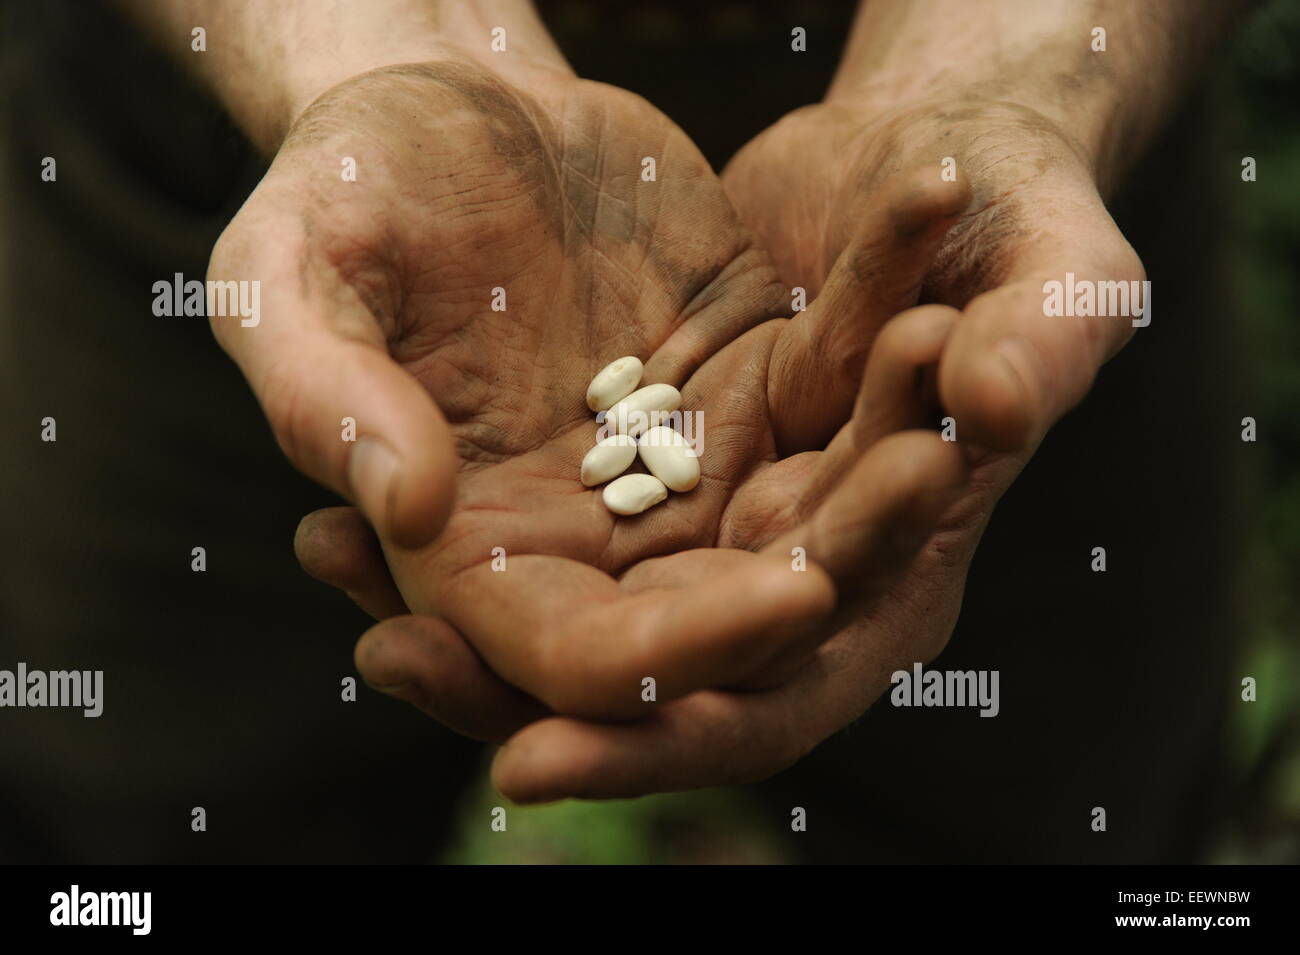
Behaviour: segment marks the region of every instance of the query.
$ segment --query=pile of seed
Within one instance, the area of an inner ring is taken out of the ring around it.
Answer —
[[[662,383],[639,387],[644,372],[642,361],[630,355],[610,363],[595,376],[587,391],[587,406],[594,412],[605,412],[604,422],[613,433],[598,442],[582,459],[581,482],[588,488],[609,481],[601,496],[607,508],[617,515],[636,515],[667,499],[668,491],[683,492],[691,491],[699,482],[700,466],[697,452],[679,432],[668,426],[654,424],[661,416],[678,410],[682,397],[675,387]],[[649,474],[623,474],[639,454]]]

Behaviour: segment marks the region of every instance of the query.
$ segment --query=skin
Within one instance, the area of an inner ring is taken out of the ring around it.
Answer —
[[[354,510],[325,511],[303,522],[297,545],[305,567],[381,616],[412,609],[371,629],[356,649],[362,675],[471,735],[507,740],[493,765],[496,784],[516,800],[622,795],[760,778],[784,767],[861,712],[887,685],[891,670],[935,655],[950,635],[971,553],[994,504],[1052,421],[1084,395],[1099,365],[1132,333],[1123,322],[1044,322],[1042,277],[1142,278],[1141,266],[1106,214],[1100,196],[1178,92],[1178,64],[1206,50],[1216,22],[1204,4],[1153,3],[1160,30],[1121,5],[998,4],[997,15],[971,24],[946,0],[909,4],[884,1],[867,6],[827,102],[789,117],[751,144],[727,170],[725,196],[679,132],[626,94],[567,78],[517,5],[502,4],[477,26],[515,16],[525,47],[502,91],[462,62],[485,56],[467,46],[424,66],[345,80],[291,124],[250,107],[247,129],[291,129],[274,167],[213,256],[213,277],[272,275],[284,339],[265,333],[256,347],[219,327],[218,336],[244,368],[293,461],[359,502],[384,541],[382,550]],[[712,422],[702,488],[631,522],[614,524],[571,478],[589,442],[580,388],[607,359],[626,352],[648,357],[647,380],[670,380]],[[980,445],[969,480],[958,447],[906,429],[929,420],[937,400]],[[343,413],[389,428],[382,443],[343,448],[327,438]],[[1103,62],[1076,53],[1094,21],[1128,40]],[[640,155],[662,156],[657,205],[644,207],[634,175]],[[358,155],[371,183],[345,198],[334,183],[339,155]],[[782,282],[818,293],[809,311],[783,322]],[[503,270],[511,275],[509,320],[483,309]],[[490,574],[483,552],[499,544],[527,574]],[[659,702],[648,717],[636,691],[650,671],[661,678]],[[958,182],[936,184],[936,162],[956,157]],[[811,572],[789,572],[791,547],[806,546]],[[611,647],[608,636],[631,622],[629,642]],[[920,298],[938,305],[884,319]],[[574,718],[641,716],[621,725]],[[317,78],[286,86],[319,91]]]
[[[836,462],[813,496],[799,493],[812,462],[779,463],[774,441],[785,382],[766,373],[776,344],[787,336],[789,298],[749,231],[740,226],[715,175],[677,128],[635,95],[575,78],[527,3],[518,0],[329,2],[232,5],[202,0],[124,0],[124,6],[173,51],[197,23],[209,31],[207,52],[181,57],[275,162],[213,250],[209,279],[261,282],[263,321],[250,329],[214,317],[213,332],[244,373],[292,463],[358,504],[383,544],[365,540],[361,557],[381,552],[403,597],[461,657],[505,677],[519,705],[608,718],[643,714],[642,680],[653,676],[662,701],[713,685],[764,686],[780,679],[827,636],[826,624],[865,566],[878,576],[903,569],[965,469],[959,450],[927,434]],[[572,476],[595,435],[580,390],[597,368],[621,353],[645,358],[648,378],[681,386],[688,409],[704,413],[708,450],[701,487],[636,519],[616,521]],[[783,529],[806,539],[807,569],[794,572],[789,551],[761,550]],[[907,200],[906,215],[952,219],[948,206],[967,197],[947,188],[942,202]],[[847,508],[866,530],[847,539],[817,531]],[[657,159],[657,182],[639,181],[644,156]],[[882,488],[863,509],[856,489],[865,483]],[[505,25],[508,54],[491,49],[493,32]],[[509,554],[506,574],[490,569],[497,547]],[[356,161],[355,183],[338,175],[345,156]],[[356,441],[340,439],[345,418],[356,423]],[[492,310],[497,288],[507,291],[506,311]]]
[[[713,686],[765,687],[791,673],[833,629],[835,614],[869,605],[920,546],[966,474],[961,450],[932,433],[916,432],[876,445],[845,446],[832,457],[781,455],[775,434],[801,432],[783,421],[791,384],[816,397],[820,386],[773,373],[774,357],[812,348],[806,329],[823,306],[786,320],[789,297],[751,233],[740,225],[716,175],[680,131],[649,104],[625,91],[559,74],[526,90],[448,50],[440,61],[371,70],[325,91],[291,126],[266,177],[217,243],[208,274],[216,280],[261,279],[266,320],[253,330],[214,318],[216,336],[242,366],[290,458],[349,487],[376,468],[392,474],[381,501],[360,500],[386,529],[416,522],[398,512],[412,506],[407,476],[386,464],[396,453],[372,428],[407,415],[396,443],[429,457],[449,519],[434,542],[415,546],[391,532],[381,533],[383,554],[405,606],[465,642],[493,673],[550,711],[606,719],[644,716],[643,681],[652,677],[661,703]],[[705,423],[701,486],[635,518],[617,518],[576,481],[580,459],[596,440],[584,386],[604,363],[626,353],[646,359],[645,381],[673,383]],[[864,318],[877,322],[907,304],[917,274],[968,197],[963,183],[918,190],[905,180],[882,191],[859,242],[865,255],[892,255],[898,275],[876,286]],[[846,350],[844,374],[856,377],[866,349]],[[658,178],[646,183],[639,176],[642,156],[657,157]],[[339,156],[357,160],[357,183],[341,180]],[[338,439],[344,418],[357,421],[357,445]],[[899,244],[894,222],[905,221],[918,237]],[[793,548],[802,547],[809,565],[792,569]],[[857,286],[862,279],[848,270],[836,280]]]

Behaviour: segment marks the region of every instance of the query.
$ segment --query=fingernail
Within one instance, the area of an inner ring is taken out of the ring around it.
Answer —
[[[389,532],[391,512],[396,492],[400,458],[382,439],[362,435],[357,441],[350,455],[348,469],[348,481],[355,501],[362,509],[381,535]]]

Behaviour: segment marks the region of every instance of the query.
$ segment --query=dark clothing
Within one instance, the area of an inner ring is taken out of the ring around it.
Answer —
[[[88,720],[78,710],[0,710],[0,861],[418,861],[433,856],[480,752],[404,705],[362,689],[355,704],[341,701],[341,680],[354,675],[350,646],[368,622],[344,597],[306,578],[290,552],[296,521],[333,497],[296,474],[278,452],[252,395],[201,319],[153,316],[153,281],[203,277],[211,244],[261,174],[257,160],[215,108],[110,13],[70,2],[0,5],[4,95],[0,102],[0,354],[4,355],[0,667],[104,669],[105,714]],[[845,861],[1194,861],[1223,800],[1225,711],[1238,683],[1231,661],[1229,477],[1240,452],[1238,405],[1224,398],[1233,323],[1222,319],[1212,198],[1195,161],[1204,154],[1204,117],[1175,130],[1165,146],[1179,161],[1136,176],[1118,215],[1154,280],[1153,323],[1102,374],[1092,398],[1058,427],[1001,506],[976,558],[956,636],[935,667],[1001,670],[1001,715],[989,720],[965,709],[893,709],[883,702],[794,769],[755,790],[785,820],[794,804],[809,809],[809,832],[790,836],[789,848],[807,859]],[[558,40],[578,72],[643,93],[682,125],[716,164],[788,109],[820,98],[837,59],[852,6],[810,4],[808,53],[789,53],[789,27],[735,13],[714,19],[653,3],[614,13],[579,2],[551,18]],[[1109,572],[1090,572],[1092,547],[1106,547]],[[57,183],[39,180],[44,156],[57,159]],[[44,417],[57,419],[57,443],[38,439]],[[191,809],[206,808],[208,832],[191,832]],[[191,571],[191,549],[206,548],[207,572]],[[1089,827],[1096,806],[1107,809],[1107,833]],[[1196,216],[1170,213],[1195,194]]]

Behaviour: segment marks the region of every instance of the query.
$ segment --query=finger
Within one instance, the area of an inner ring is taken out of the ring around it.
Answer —
[[[810,663],[777,689],[758,692],[701,691],[656,709],[645,719],[625,724],[602,724],[562,717],[539,719],[511,737],[497,753],[492,768],[493,782],[504,795],[520,803],[545,802],[568,797],[594,799],[623,798],[709,786],[744,784],[764,779],[793,765],[821,741],[857,717],[890,686],[891,674],[915,661],[933,660],[950,634],[960,606],[960,583],[975,540],[971,539],[959,563],[930,545],[919,561],[929,565],[896,590],[889,614],[856,615],[850,625],[821,646]]]
[[[969,470],[961,447],[929,431],[908,431],[884,437],[863,454],[844,479],[821,502],[808,519],[766,546],[763,552],[788,557],[797,547],[841,585],[852,584],[853,594],[866,599],[886,589],[904,571],[966,485]]]
[[[1074,273],[1075,285],[1087,280],[1100,290],[1112,287],[1101,283],[1124,282],[1126,292],[1137,287],[1144,303],[1150,305],[1140,283],[1145,274],[1140,262],[1115,229],[1112,239],[1119,249],[1113,264],[1096,269],[1082,265],[1042,268],[1033,264],[1023,268],[1004,285],[970,301],[941,360],[939,384],[944,406],[955,419],[959,438],[996,450],[1017,450],[1033,445],[1056,420],[1085,397],[1101,365],[1121,347],[1134,332],[1134,321],[1144,321],[1126,314],[1105,317],[1051,314],[1045,284],[1053,280],[1065,286],[1067,272]],[[1131,298],[1128,311],[1136,311]]]
[[[604,724],[556,716],[533,723],[511,737],[496,754],[491,770],[493,783],[501,793],[517,803],[547,802],[563,798],[605,799],[630,798],[651,793],[679,791],[704,786],[745,784],[766,778],[796,762],[805,752],[805,734],[788,692],[740,693],[702,691],[657,710],[652,717],[628,724]]]
[[[975,540],[971,539],[960,562],[930,546],[921,558],[928,566],[893,592],[889,614],[856,615],[850,625],[821,646],[810,663],[777,689],[755,692],[702,691],[655,709],[646,719],[626,724],[602,724],[562,717],[539,720],[512,736],[497,753],[492,768],[492,781],[503,794],[520,803],[543,802],[569,797],[594,799],[623,798],[709,786],[744,784],[764,779],[793,765],[821,741],[857,717],[890,686],[891,674],[915,661],[930,661],[943,647],[960,607],[960,583]]]
[[[294,539],[295,554],[304,570],[315,579],[342,590],[367,613],[379,620],[409,612],[389,572],[378,538],[359,510],[349,507],[323,508],[306,515],[299,524]]]
[[[971,199],[968,181],[944,182],[931,170],[894,178],[868,207],[857,235],[838,257],[817,300],[785,327],[774,349],[770,363],[768,389],[779,447],[784,454],[822,447],[848,417],[875,334],[888,318],[916,303],[925,276],[942,241]]]
[[[868,360],[855,405],[852,421],[853,444],[860,454],[888,435],[930,424],[937,400],[937,374],[940,357],[960,317],[960,311],[943,305],[928,305],[911,309],[890,320],[878,336]]]
[[[492,673],[452,626],[436,618],[407,615],[380,622],[363,634],[355,649],[355,663],[365,682],[374,688],[412,704],[443,725],[472,739],[499,741],[547,712],[538,702],[510,686]]]
[[[779,688],[757,692],[702,691],[656,708],[644,720],[615,726],[556,716],[533,723],[510,738],[494,758],[492,779],[503,794],[518,802],[543,802],[563,798],[629,798],[649,793],[753,782],[790,767],[817,743],[855,717],[888,688],[891,673],[913,659],[930,660],[940,650],[956,617],[965,565],[978,534],[976,529],[957,562],[931,542],[918,559],[902,561],[913,567],[902,585],[891,590],[890,614],[854,609],[850,626],[822,645],[813,657]],[[844,487],[817,510],[825,525],[804,535],[809,552],[846,577],[853,574],[852,558],[872,562],[871,540],[891,534],[864,535],[850,527],[855,513],[877,514],[920,507],[914,524],[924,526],[943,508],[942,500],[925,500],[925,488],[936,479],[956,483],[965,466],[954,446],[931,433],[904,433],[885,438],[860,460]],[[885,563],[900,559],[883,545]],[[786,540],[773,548],[787,554]],[[898,473],[915,466],[917,475]],[[874,492],[879,501],[862,500]]]
[[[778,555],[799,555],[825,569],[835,581],[841,598],[837,620],[842,621],[869,612],[874,602],[908,572],[918,554],[967,487],[969,470],[963,449],[932,432],[912,431],[893,434],[874,445],[815,509],[810,519],[773,541],[763,550]],[[752,690],[777,686],[795,676],[806,661],[808,649],[792,647],[771,657],[738,686]]]
[[[631,718],[645,715],[649,687],[657,703],[709,686],[728,685],[744,679],[787,646],[808,647],[826,633],[820,626],[834,608],[834,590],[827,576],[814,566],[803,573],[793,572],[789,561],[744,554],[739,565],[717,570],[685,587],[652,588],[628,594],[604,574],[578,562],[555,557],[516,557],[506,573],[495,573],[484,565],[465,571],[461,594],[446,608],[446,616],[464,632],[475,634],[475,645],[495,672],[558,712],[592,718]]]
[[[356,503],[382,536],[409,547],[426,543],[440,531],[450,510],[455,472],[455,451],[445,420],[421,385],[391,358],[374,314],[328,262],[317,261],[299,227],[282,218],[260,221],[255,213],[240,213],[217,244],[209,268],[210,280],[258,282],[260,305],[255,323],[246,327],[240,319],[212,316],[211,323],[218,341],[237,363],[253,389],[284,452],[298,469]]]
[[[820,458],[804,490],[802,506],[810,510],[836,486],[864,451],[887,435],[928,425],[937,403],[937,371],[940,358],[961,314],[955,309],[937,304],[913,308],[892,318],[881,331],[868,357],[851,422],[840,430]]]
[[[738,658],[728,679],[714,684],[723,688],[764,689],[782,683],[808,661],[810,655],[828,637],[827,619],[823,614],[799,620],[772,631],[768,646],[753,638],[737,646]],[[644,560],[635,565],[619,581],[624,591],[637,592],[689,587],[703,580],[712,580],[725,570],[749,566],[755,557],[749,550],[702,549],[677,553],[667,558]],[[781,573],[806,572],[806,568],[797,569],[794,561],[781,568]],[[820,577],[821,569],[814,566],[814,572]]]
[[[789,314],[789,297],[767,265],[766,252],[754,246],[741,252],[720,271],[715,268],[705,272],[709,277],[705,284],[691,286],[686,294],[690,295],[678,315],[677,325],[665,341],[656,348],[646,361],[643,382],[665,382],[681,388],[703,364],[754,326]],[[678,272],[688,274],[698,271],[703,263],[689,260]],[[692,249],[686,248],[679,251],[688,261],[694,253]],[[724,228],[737,231],[735,222],[727,221]]]

